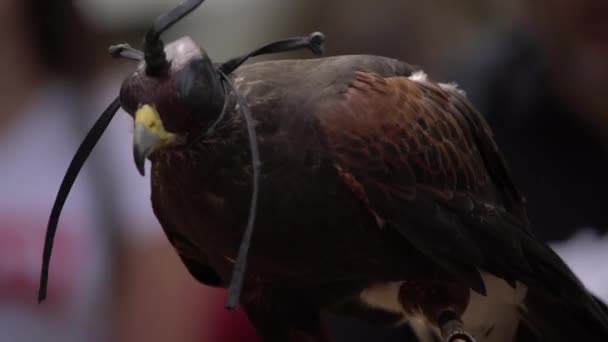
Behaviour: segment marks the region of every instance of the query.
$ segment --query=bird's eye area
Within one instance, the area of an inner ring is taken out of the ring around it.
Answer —
[[[190,102],[194,104],[197,99],[196,93],[201,90],[202,85],[200,78],[196,76],[200,75],[201,67],[201,59],[195,59],[186,65],[179,73],[176,79],[177,84],[177,94],[180,100]]]
[[[224,103],[224,91],[218,75],[212,63],[204,58],[195,58],[182,68],[176,78],[176,85],[177,95],[180,102],[195,113],[196,119],[210,120],[219,115]]]

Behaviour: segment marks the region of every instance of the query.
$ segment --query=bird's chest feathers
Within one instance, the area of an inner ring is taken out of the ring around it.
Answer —
[[[202,250],[208,253],[215,253],[225,255],[229,258],[233,258],[239,239],[241,226],[245,219],[244,200],[249,196],[238,196],[239,191],[248,193],[250,185],[246,179],[246,171],[234,166],[228,170],[220,165],[213,169],[204,163],[204,156],[190,155],[194,152],[180,151],[165,156],[153,164],[152,183],[152,201],[158,218],[169,237],[175,234],[187,240],[194,248]]]

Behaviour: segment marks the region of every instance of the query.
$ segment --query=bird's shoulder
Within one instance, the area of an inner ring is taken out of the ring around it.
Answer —
[[[495,142],[490,128],[457,85],[433,82],[419,69],[408,76],[398,75],[383,76],[374,72],[358,70],[340,97],[322,103],[315,112],[327,148],[344,183],[379,220],[395,228],[415,246],[446,268],[466,276],[471,286],[483,292],[483,287],[476,275],[476,270],[486,268],[512,281],[528,269],[520,245],[529,233],[523,198],[514,184],[507,163]],[[499,250],[518,260],[510,266],[492,257],[491,250]],[[478,244],[483,236],[486,246]]]
[[[522,196],[513,182],[507,163],[495,142],[491,130],[480,113],[476,111],[463,92],[454,84],[437,83],[430,80],[423,71],[418,70],[408,76],[382,76],[374,72],[357,71],[341,97],[333,101],[327,101],[315,112],[338,165],[344,172],[355,172],[361,181],[384,181],[386,188],[394,196],[409,200],[419,191],[453,203],[460,197],[461,206],[470,207],[472,201],[507,210],[522,221],[526,221]]]
[[[285,60],[266,61],[244,65],[235,72],[234,77],[236,85],[243,94],[255,102],[268,101],[279,98],[288,104],[301,102],[312,103],[320,103],[326,100],[338,98],[347,91],[349,86],[359,71],[371,72],[385,77],[396,76],[410,76],[417,68],[399,60],[375,55],[342,55],[315,59]]]
[[[389,191],[393,196],[409,198],[414,191],[423,191],[453,204],[468,208],[473,200],[489,207],[507,210],[525,226],[527,222],[523,197],[514,184],[506,161],[494,141],[492,132],[486,122],[456,85],[433,82],[421,69],[395,59],[371,55],[347,55],[316,59],[271,61],[249,64],[238,69],[234,77],[237,88],[246,96],[253,111],[262,126],[272,126],[269,132],[290,132],[294,138],[311,134],[308,127],[314,127],[342,173],[349,179],[348,173],[360,182],[369,181],[385,185],[383,191]]]

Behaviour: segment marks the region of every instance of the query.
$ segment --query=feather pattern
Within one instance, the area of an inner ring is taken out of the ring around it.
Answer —
[[[486,335],[502,314],[483,315],[484,302],[499,306],[493,311],[520,318],[536,338],[555,337],[556,311],[571,320],[571,325],[561,327],[562,336],[600,336],[608,331],[605,315],[567,267],[550,249],[533,238],[525,213],[525,201],[513,183],[508,167],[485,121],[456,87],[436,84],[417,68],[396,60],[373,56],[343,56],[320,59],[253,63],[239,68],[232,75],[237,90],[246,98],[255,122],[262,164],[259,205],[241,303],[265,341],[327,341],[321,330],[320,313],[324,311],[343,313],[386,324],[395,324],[420,316],[433,326],[441,309],[451,307],[467,317],[482,317],[484,321],[469,324],[482,326]],[[186,145],[159,150],[152,157],[152,199],[154,210],[166,233],[193,276],[205,284],[224,287],[230,275],[249,208],[251,168],[246,129],[232,96],[228,98],[228,111],[210,135]],[[184,115],[170,121],[182,108],[167,96],[158,108],[167,127],[195,127],[181,124],[195,121]],[[519,293],[522,284],[527,290],[523,303],[500,300],[500,293]],[[491,341],[506,341],[516,327],[508,324],[494,331],[505,331],[504,339],[495,335]],[[148,98],[131,91],[127,99]]]

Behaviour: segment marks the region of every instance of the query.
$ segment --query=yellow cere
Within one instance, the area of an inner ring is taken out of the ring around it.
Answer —
[[[162,121],[158,112],[151,106],[146,104],[138,109],[135,115],[135,125],[142,124],[149,132],[154,134],[158,136],[161,140],[169,140],[174,138],[174,134],[167,132],[164,128]]]

